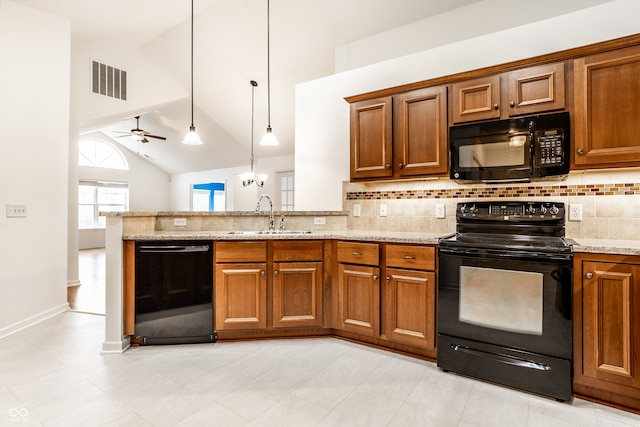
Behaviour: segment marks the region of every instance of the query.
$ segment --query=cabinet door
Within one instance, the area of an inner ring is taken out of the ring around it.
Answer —
[[[583,341],[583,375],[590,378],[602,380],[616,384],[640,388],[640,321],[637,317],[640,312],[640,265],[607,263],[603,262],[584,262],[583,267],[583,323],[582,327]],[[635,394],[640,397],[640,389]]]
[[[387,268],[383,294],[384,332],[386,338],[397,342],[409,344],[428,349],[435,349],[436,344],[435,317],[435,273],[429,272]]]
[[[217,330],[254,329],[266,328],[266,263],[239,263],[222,264],[216,264],[215,271],[215,314]]]
[[[527,68],[508,73],[508,102],[510,116],[529,114],[546,111],[556,110],[565,108],[565,86],[564,63],[560,63],[548,64],[540,66]]]
[[[377,337],[380,332],[380,301],[379,268],[373,267],[339,263],[338,310],[340,329],[368,336]]]
[[[456,83],[452,84],[452,91],[453,123],[459,123],[480,120],[500,118],[500,79],[499,75],[490,76]]]
[[[448,136],[447,113],[447,95],[445,85],[431,88],[421,89],[394,96],[394,156],[393,156],[395,172],[399,177],[445,173],[448,169],[448,151],[447,146]]]
[[[282,262],[274,264],[273,291],[273,326],[277,328],[284,327],[305,327],[322,325],[322,262]]]
[[[574,61],[575,102],[573,152],[573,168],[640,167],[640,133],[638,129],[640,114],[640,52],[640,45],[578,59]]]
[[[351,139],[350,143],[351,179],[368,178],[376,178],[387,177],[393,175],[392,164],[392,97],[384,97],[378,99],[368,100],[355,103],[350,105],[350,127]]]

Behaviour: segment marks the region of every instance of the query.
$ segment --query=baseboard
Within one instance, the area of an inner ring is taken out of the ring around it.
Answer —
[[[67,302],[56,307],[50,309],[28,318],[15,323],[4,328],[0,329],[0,339],[16,333],[50,318],[54,316],[69,310],[69,306]]]
[[[102,349],[101,354],[120,354],[125,352],[130,346],[130,339],[128,336],[124,336],[121,342],[110,342],[104,341]]]

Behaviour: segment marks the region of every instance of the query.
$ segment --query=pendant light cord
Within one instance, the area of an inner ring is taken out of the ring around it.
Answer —
[[[251,154],[250,161],[251,171],[253,174],[254,158],[254,113],[255,87],[258,85],[257,82],[252,80],[250,83],[252,87],[252,91],[251,112]]]
[[[267,80],[268,86],[267,85],[268,104],[268,128],[271,129],[270,120],[270,62],[270,2],[271,1],[267,0]]]
[[[194,81],[193,74],[193,68],[194,46],[193,48],[194,40],[194,29],[193,31],[194,23],[194,0],[192,0],[191,3],[191,56],[190,60],[191,68],[191,127],[194,128],[194,100],[193,79]]]

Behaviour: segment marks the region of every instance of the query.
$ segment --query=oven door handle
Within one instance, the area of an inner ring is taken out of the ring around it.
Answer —
[[[450,347],[453,351],[458,351],[472,355],[482,357],[506,364],[521,367],[545,371],[551,370],[551,367],[548,365],[501,354],[490,353],[456,344],[451,344]]]
[[[515,250],[501,250],[481,248],[458,247],[454,248],[447,248],[441,245],[439,248],[439,253],[460,256],[475,256],[479,255],[484,256],[488,256],[496,258],[501,258],[528,259],[535,258],[537,262],[558,260],[563,261],[572,261],[572,253],[564,253],[544,252],[542,256],[540,252],[531,252]]]

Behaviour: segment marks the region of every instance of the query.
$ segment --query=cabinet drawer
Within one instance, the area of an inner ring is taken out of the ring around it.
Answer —
[[[346,263],[368,265],[377,266],[379,263],[379,245],[374,243],[348,242],[338,242],[337,246],[338,250],[337,261],[341,263]]]
[[[222,262],[228,263],[239,262],[266,262],[267,258],[266,252],[266,241],[245,241],[237,242],[216,242],[214,253],[215,262],[219,263]]]
[[[323,257],[323,248],[322,241],[318,240],[309,241],[291,240],[273,241],[273,261],[276,262],[299,261],[322,261]]]
[[[430,246],[393,245],[386,245],[384,247],[386,258],[386,266],[391,267],[403,268],[421,270],[435,270],[435,248]]]

